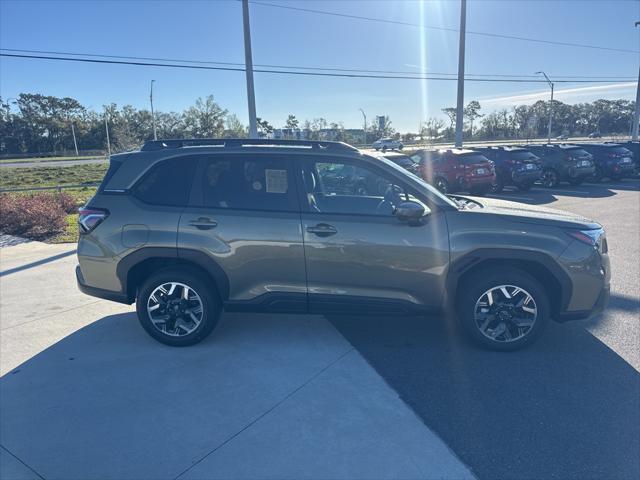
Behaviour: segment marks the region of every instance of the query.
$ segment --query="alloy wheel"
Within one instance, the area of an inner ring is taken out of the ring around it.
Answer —
[[[485,291],[476,302],[474,310],[474,318],[476,326],[482,334],[491,340],[503,343],[514,342],[526,336],[532,329],[538,316],[538,307],[532,295],[521,287],[510,285],[500,285]]]
[[[542,183],[544,187],[549,188],[556,186],[557,182],[557,174],[552,170],[548,170],[543,173],[542,179]]]
[[[180,337],[188,335],[195,331],[201,323],[203,318],[203,304],[201,299],[194,289],[185,284],[177,282],[168,282],[160,285],[154,289],[147,301],[147,312],[153,326],[161,333],[174,337]]]

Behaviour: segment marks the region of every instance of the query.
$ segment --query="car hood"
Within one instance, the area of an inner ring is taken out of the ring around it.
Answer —
[[[525,223],[541,224],[562,227],[560,228],[591,229],[601,228],[601,225],[590,219],[568,212],[549,208],[509,201],[489,198],[468,198],[474,202],[482,205],[482,208],[474,208],[470,211],[486,214],[500,215],[511,221]]]

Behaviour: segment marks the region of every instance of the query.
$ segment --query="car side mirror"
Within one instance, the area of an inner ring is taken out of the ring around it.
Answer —
[[[401,203],[396,207],[395,214],[399,220],[408,222],[410,224],[414,225],[419,223],[420,219],[429,214],[430,210],[421,204],[417,202],[413,201],[406,201]]]

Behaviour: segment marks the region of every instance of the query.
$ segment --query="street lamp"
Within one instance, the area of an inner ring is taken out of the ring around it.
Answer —
[[[549,78],[544,71],[539,71],[534,74],[542,74],[551,88],[551,97],[549,109],[548,130],[548,143],[550,143],[551,138],[552,122],[553,102],[554,88],[554,84]]]
[[[366,147],[367,141],[367,124],[366,115],[362,108],[359,108],[359,110],[362,114],[364,119],[364,130],[363,137],[364,141],[363,142]]]
[[[156,122],[155,119],[153,103],[153,85],[155,81],[156,80],[151,80],[150,93],[150,100],[151,110],[152,120],[153,130],[154,140],[157,140]]]

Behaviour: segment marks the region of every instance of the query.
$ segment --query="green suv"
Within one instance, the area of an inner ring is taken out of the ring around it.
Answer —
[[[211,139],[150,141],[139,151],[112,156],[109,169],[96,195],[80,210],[77,279],[80,290],[88,294],[128,304],[136,302],[138,318],[146,331],[162,343],[179,346],[198,343],[214,329],[222,310],[383,315],[453,313],[469,336],[488,348],[512,350],[534,342],[551,318],[559,321],[586,318],[603,310],[609,298],[610,271],[605,234],[600,224],[571,214],[499,200],[445,195],[387,159],[369,156],[350,146],[335,142]],[[377,189],[355,189],[350,183],[354,175],[368,179]]]

